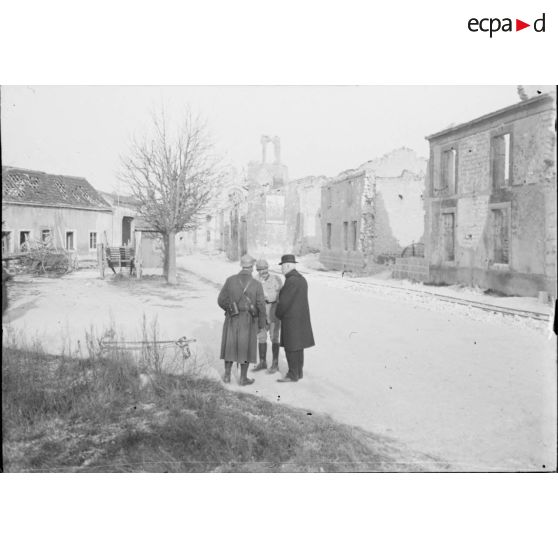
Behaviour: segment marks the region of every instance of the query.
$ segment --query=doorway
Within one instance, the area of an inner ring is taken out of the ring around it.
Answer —
[[[125,246],[130,244],[131,240],[132,223],[133,219],[132,217],[123,217],[122,222],[122,245]]]

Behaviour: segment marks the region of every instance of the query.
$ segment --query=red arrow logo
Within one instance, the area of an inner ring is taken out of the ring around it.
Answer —
[[[526,28],[530,26],[531,25],[522,21],[523,20],[516,19],[516,31],[519,31]]]

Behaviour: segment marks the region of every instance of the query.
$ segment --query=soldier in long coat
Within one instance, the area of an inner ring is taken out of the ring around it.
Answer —
[[[2,316],[3,316],[8,306],[8,291],[7,282],[12,278],[12,274],[10,274],[2,263]]]
[[[237,274],[232,276],[227,279],[218,297],[218,304],[225,312],[225,321],[223,327],[220,358],[225,361],[225,369],[224,382],[230,384],[232,363],[239,362],[241,369],[240,385],[250,385],[255,381],[247,377],[249,363],[257,363],[257,334],[266,328],[266,310],[264,294],[261,283],[252,277],[254,259],[248,255],[244,255],[241,259],[242,270]],[[254,316],[249,312],[252,305]]]
[[[289,254],[282,256],[280,264],[285,277],[285,283],[279,294],[275,315],[281,320],[281,346],[284,347],[289,369],[286,376],[277,381],[282,382],[295,382],[303,378],[304,350],[315,345],[311,324],[308,297],[308,288],[307,281],[295,268],[296,261],[294,255]]]

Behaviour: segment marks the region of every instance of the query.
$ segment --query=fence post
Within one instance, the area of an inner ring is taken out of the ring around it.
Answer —
[[[101,277],[102,278],[104,279],[105,271],[104,247],[104,243],[98,243],[97,246],[97,257],[98,265]]]

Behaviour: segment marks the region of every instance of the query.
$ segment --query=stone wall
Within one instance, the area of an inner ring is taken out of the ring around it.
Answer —
[[[423,202],[426,159],[418,157],[411,149],[402,148],[363,164],[357,170],[345,171],[322,186],[322,248],[319,260],[327,267],[334,269],[346,269],[377,272],[377,265],[385,256],[394,257],[399,254],[405,246],[421,240],[424,230],[424,207]],[[358,242],[356,250],[344,248],[343,223],[348,222],[349,228],[354,220],[358,223]],[[327,244],[327,226],[330,222],[332,227],[331,248]],[[328,200],[328,188],[332,191],[331,205]],[[359,204],[353,203],[358,198]],[[385,173],[380,177],[379,172]]]
[[[364,170],[347,174],[327,183],[322,189],[321,213],[322,217],[322,249],[320,253],[320,262],[330,269],[349,269],[353,271],[361,270],[365,267],[367,260],[373,256],[374,224],[372,204],[374,195],[373,184]],[[347,223],[347,230],[348,240],[345,244],[345,234],[344,223]],[[354,241],[354,223],[356,223],[356,247]],[[331,232],[328,238],[328,224]]]
[[[65,247],[65,238],[66,232],[74,231],[74,248],[78,255],[85,258],[96,257],[96,248],[90,249],[89,238],[91,232],[97,232],[97,243],[105,242],[105,233],[110,243],[112,237],[113,223],[113,215],[111,210],[103,211],[97,211],[80,209],[30,206],[11,204],[4,204],[2,214],[3,223],[2,232],[11,234],[10,251],[19,251],[19,235],[21,231],[30,231],[30,240],[41,240],[41,230],[50,230],[52,242],[55,247]],[[114,226],[121,227],[121,223],[115,223]]]
[[[430,267],[432,281],[443,283],[461,282],[484,288],[490,288],[510,294],[535,295],[540,289],[555,293],[556,271],[556,174],[554,121],[556,113],[553,98],[546,97],[535,102],[520,103],[497,116],[478,119],[469,126],[462,126],[431,139],[430,177],[427,189],[425,251]],[[493,137],[505,133],[510,133],[509,165],[510,175],[508,183],[497,187],[493,185]],[[507,216],[509,229],[508,240],[509,263],[494,262],[494,210],[503,210]],[[450,148],[457,150],[457,167],[455,192],[445,191],[442,182],[442,152]],[[453,212],[455,221],[455,261],[446,261],[442,226],[444,213]]]
[[[396,279],[408,279],[420,282],[429,282],[429,268],[428,263],[425,258],[417,257],[409,257],[407,258],[397,258],[392,271],[392,277]]]
[[[292,241],[293,249],[296,254],[303,254],[320,251],[322,244],[321,205],[322,187],[329,180],[324,176],[309,176],[289,182],[287,193],[287,224],[288,230],[292,235]]]
[[[422,173],[417,174],[404,170],[399,176],[391,177],[376,176],[376,188],[377,196],[381,198],[389,224],[389,230],[396,243],[393,247],[393,251],[400,251],[405,247],[415,242],[419,242],[424,232],[424,206],[423,199],[425,184],[424,168]],[[388,245],[386,252],[390,250]]]

